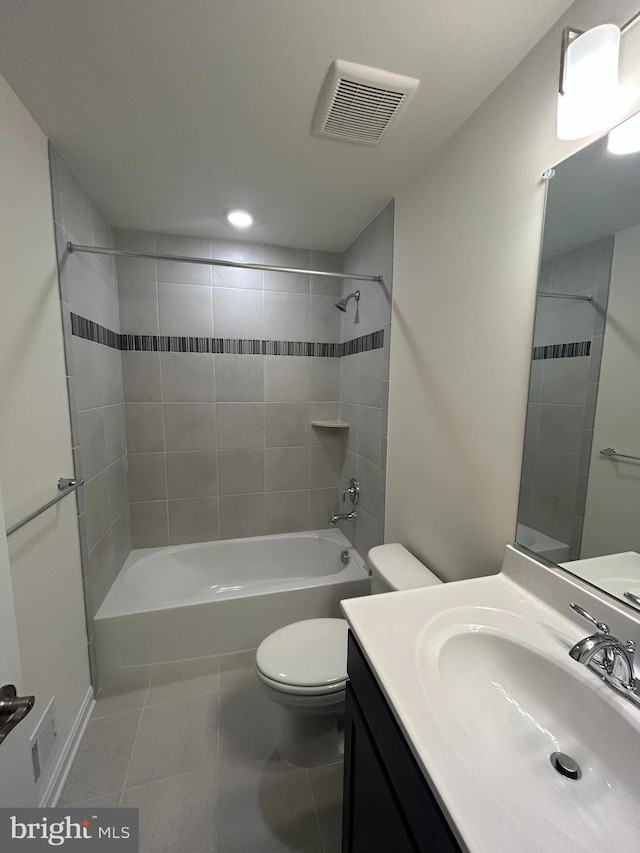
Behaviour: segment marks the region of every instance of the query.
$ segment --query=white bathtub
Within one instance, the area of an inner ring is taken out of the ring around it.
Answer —
[[[94,619],[97,679],[100,686],[162,675],[179,674],[186,663],[203,662],[216,656],[254,648],[272,631],[301,619],[340,615],[339,600],[369,594],[369,579],[364,562],[339,530],[327,530],[137,550],[133,550]],[[341,562],[341,553],[347,549],[351,561],[346,565]]]
[[[541,532],[527,526],[521,523],[517,523],[516,543],[528,548],[536,553],[552,562],[559,563],[570,559],[570,549],[568,544],[553,538]]]

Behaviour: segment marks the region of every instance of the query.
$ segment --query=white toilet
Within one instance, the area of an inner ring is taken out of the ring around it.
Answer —
[[[257,674],[271,699],[282,707],[282,726],[278,746],[281,757],[293,766],[308,767],[321,766],[338,760],[343,750],[341,719],[344,707],[347,672],[347,624],[344,619],[321,618],[296,622],[272,633],[259,646],[256,657]],[[367,561],[372,573],[371,582],[372,594],[436,585],[442,582],[400,544],[387,544],[370,549]]]

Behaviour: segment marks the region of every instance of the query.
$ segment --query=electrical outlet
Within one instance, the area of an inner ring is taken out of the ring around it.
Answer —
[[[57,735],[55,716],[55,697],[53,697],[44,712],[34,732],[31,737],[31,750],[34,778],[37,783],[43,769],[55,748]]]

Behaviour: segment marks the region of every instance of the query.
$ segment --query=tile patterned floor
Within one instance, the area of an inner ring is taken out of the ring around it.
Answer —
[[[341,853],[342,763],[309,770],[292,768],[281,761],[275,748],[279,710],[264,694],[253,671],[253,652],[223,658],[209,671],[195,671],[180,681],[154,680],[122,690],[100,690],[94,710],[59,801],[59,806],[131,806],[139,808],[142,853]]]

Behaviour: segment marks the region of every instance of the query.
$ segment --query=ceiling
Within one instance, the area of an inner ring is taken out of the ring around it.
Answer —
[[[515,66],[569,6],[567,0],[351,0],[53,0],[2,0],[0,7],[0,70],[47,135],[51,137],[114,225],[186,234],[240,237],[225,221],[222,212],[230,206],[246,206],[258,216],[255,228],[241,236],[269,243],[342,251],[386,203],[417,174],[431,156]],[[338,58],[420,78],[420,86],[411,103],[377,148],[318,138],[310,133],[316,101],[331,62]]]
[[[607,149],[607,137],[605,136],[572,156],[557,166],[549,187],[543,241],[543,257],[547,258],[640,224],[640,153],[624,155],[611,154]]]

